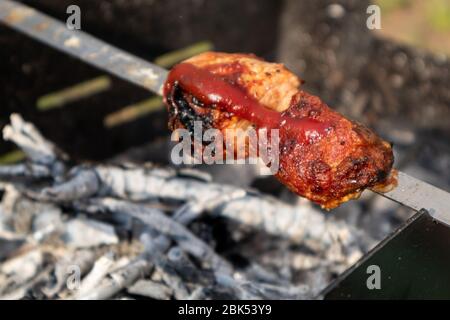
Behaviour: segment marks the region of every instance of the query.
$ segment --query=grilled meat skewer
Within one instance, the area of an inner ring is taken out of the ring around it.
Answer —
[[[309,94],[300,89],[302,81],[282,65],[265,61],[253,55],[207,52],[191,58],[175,66],[170,72],[164,87],[164,100],[169,112],[169,126],[172,130],[183,128],[193,131],[195,121],[202,121],[204,130],[211,128],[240,132],[252,129],[279,129],[279,168],[275,176],[292,191],[319,204],[324,208],[331,209],[350,199],[358,198],[362,191],[367,188],[387,191],[395,185],[395,172],[392,168],[394,159],[391,145],[379,137],[371,130],[356,122],[347,119],[342,115],[331,109],[317,97]],[[253,146],[246,146],[246,155]]]

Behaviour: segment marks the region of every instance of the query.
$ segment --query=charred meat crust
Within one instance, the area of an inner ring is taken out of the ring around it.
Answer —
[[[319,99],[300,90],[293,98],[291,105],[285,112],[294,117],[310,116],[319,119],[325,119],[333,124],[333,130],[330,136],[323,140],[313,144],[307,145],[296,144],[288,137],[281,137],[280,171],[276,176],[294,192],[320,204],[326,208],[332,208],[351,198],[357,198],[362,191],[385,181],[391,170],[394,160],[391,145],[382,140],[372,131],[355,122],[346,119],[338,113],[332,110]]]
[[[174,130],[181,127],[186,129],[192,133],[194,129],[194,121],[202,121],[203,127],[207,129],[212,127],[212,121],[213,121],[211,113],[206,112],[202,113],[199,112],[200,109],[206,110],[201,102],[189,94],[184,92],[177,83],[175,83],[170,94],[166,98],[166,104],[168,105],[169,119],[169,129]]]

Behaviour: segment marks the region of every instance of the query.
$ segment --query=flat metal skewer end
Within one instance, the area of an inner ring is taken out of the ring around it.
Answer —
[[[450,193],[425,182],[417,179],[399,171],[398,174],[398,186],[390,192],[384,193],[378,193],[381,195],[389,199],[411,208],[418,212],[422,209],[427,210],[432,217],[450,226]]]

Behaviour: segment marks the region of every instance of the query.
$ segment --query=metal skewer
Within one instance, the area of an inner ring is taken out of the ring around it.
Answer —
[[[71,30],[63,23],[28,6],[14,1],[4,0],[0,0],[0,21],[6,25],[48,45],[75,57],[83,61],[151,91],[162,96],[162,87],[168,73],[165,69],[153,64],[113,46],[90,35],[80,30]]]
[[[423,209],[427,210],[432,217],[450,226],[450,193],[436,187],[423,181],[417,179],[403,172],[399,171],[398,174],[398,186],[391,191],[386,193],[378,193],[382,196],[406,206],[416,211]]]

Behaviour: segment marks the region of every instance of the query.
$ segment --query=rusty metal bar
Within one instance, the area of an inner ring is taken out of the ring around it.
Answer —
[[[162,95],[162,87],[167,75],[167,70],[128,53],[79,30],[71,30],[63,23],[30,7],[23,4],[8,0],[0,0],[0,21],[6,25],[28,35],[29,36],[101,69],[109,72],[117,76],[147,89],[157,94]]]

